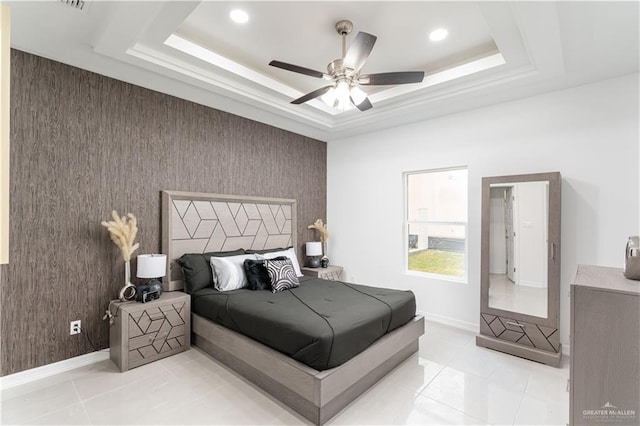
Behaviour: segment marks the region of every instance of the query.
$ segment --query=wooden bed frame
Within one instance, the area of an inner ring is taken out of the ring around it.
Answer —
[[[196,314],[192,314],[192,343],[315,424],[323,424],[406,359],[418,350],[418,339],[424,332],[424,317],[417,316],[407,324],[382,337],[371,346],[344,364],[328,370],[318,371],[299,362],[252,339],[218,325]],[[168,191],[162,191],[162,247],[168,258],[164,290],[182,290],[181,273],[174,260],[186,253],[232,250],[238,248],[267,249],[291,245],[297,248],[296,231],[296,200]]]

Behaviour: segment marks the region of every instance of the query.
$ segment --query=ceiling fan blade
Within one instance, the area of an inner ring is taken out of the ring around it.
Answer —
[[[333,86],[334,85],[329,85],[316,90],[309,93],[299,98],[292,101],[290,102],[293,104],[301,104],[308,101],[323,95],[330,90]]]
[[[331,78],[328,75],[321,72],[299,66],[282,62],[280,61],[273,60],[268,64],[271,66],[298,73],[318,78]]]
[[[360,104],[356,104],[353,99],[354,98],[351,98],[351,102],[361,111],[365,111],[373,107],[373,106],[367,96]]]
[[[376,36],[363,32],[359,32],[352,43],[345,55],[343,63],[346,68],[350,68],[357,72],[362,68],[372,50],[377,39]]]
[[[392,85],[416,83],[422,82],[424,77],[424,72],[420,71],[418,72],[394,72],[363,75],[358,79],[358,83],[362,85]]]

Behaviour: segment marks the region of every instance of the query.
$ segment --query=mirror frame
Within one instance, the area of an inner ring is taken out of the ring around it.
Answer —
[[[560,260],[561,248],[560,244],[561,224],[561,176],[559,172],[487,177],[482,178],[481,241],[481,313],[489,314],[534,324],[559,329],[560,277]],[[489,307],[489,296],[490,236],[489,232],[490,220],[490,186],[495,184],[531,182],[544,181],[549,182],[548,244],[547,249],[548,271],[547,318],[538,317],[532,315]]]

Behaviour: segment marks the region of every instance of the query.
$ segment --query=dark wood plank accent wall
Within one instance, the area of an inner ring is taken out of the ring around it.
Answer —
[[[13,50],[11,60],[11,203],[10,264],[4,267],[0,276],[1,294],[1,375],[7,375],[108,347],[108,323],[102,320],[102,315],[123,284],[124,265],[117,248],[100,225],[114,209],[122,214],[130,212],[138,217],[140,250],[135,254],[160,252],[160,193],[162,189],[288,198],[298,200],[298,239],[300,247],[315,235],[305,227],[318,218],[326,219],[326,143],[19,51]],[[76,319],[82,320],[82,335],[69,336],[69,322]],[[135,277],[135,261],[131,273]]]

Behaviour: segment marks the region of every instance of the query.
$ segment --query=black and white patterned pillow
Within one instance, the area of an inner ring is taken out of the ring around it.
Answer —
[[[271,282],[272,292],[275,293],[292,288],[299,287],[299,281],[290,259],[285,260],[266,260],[265,263]]]

